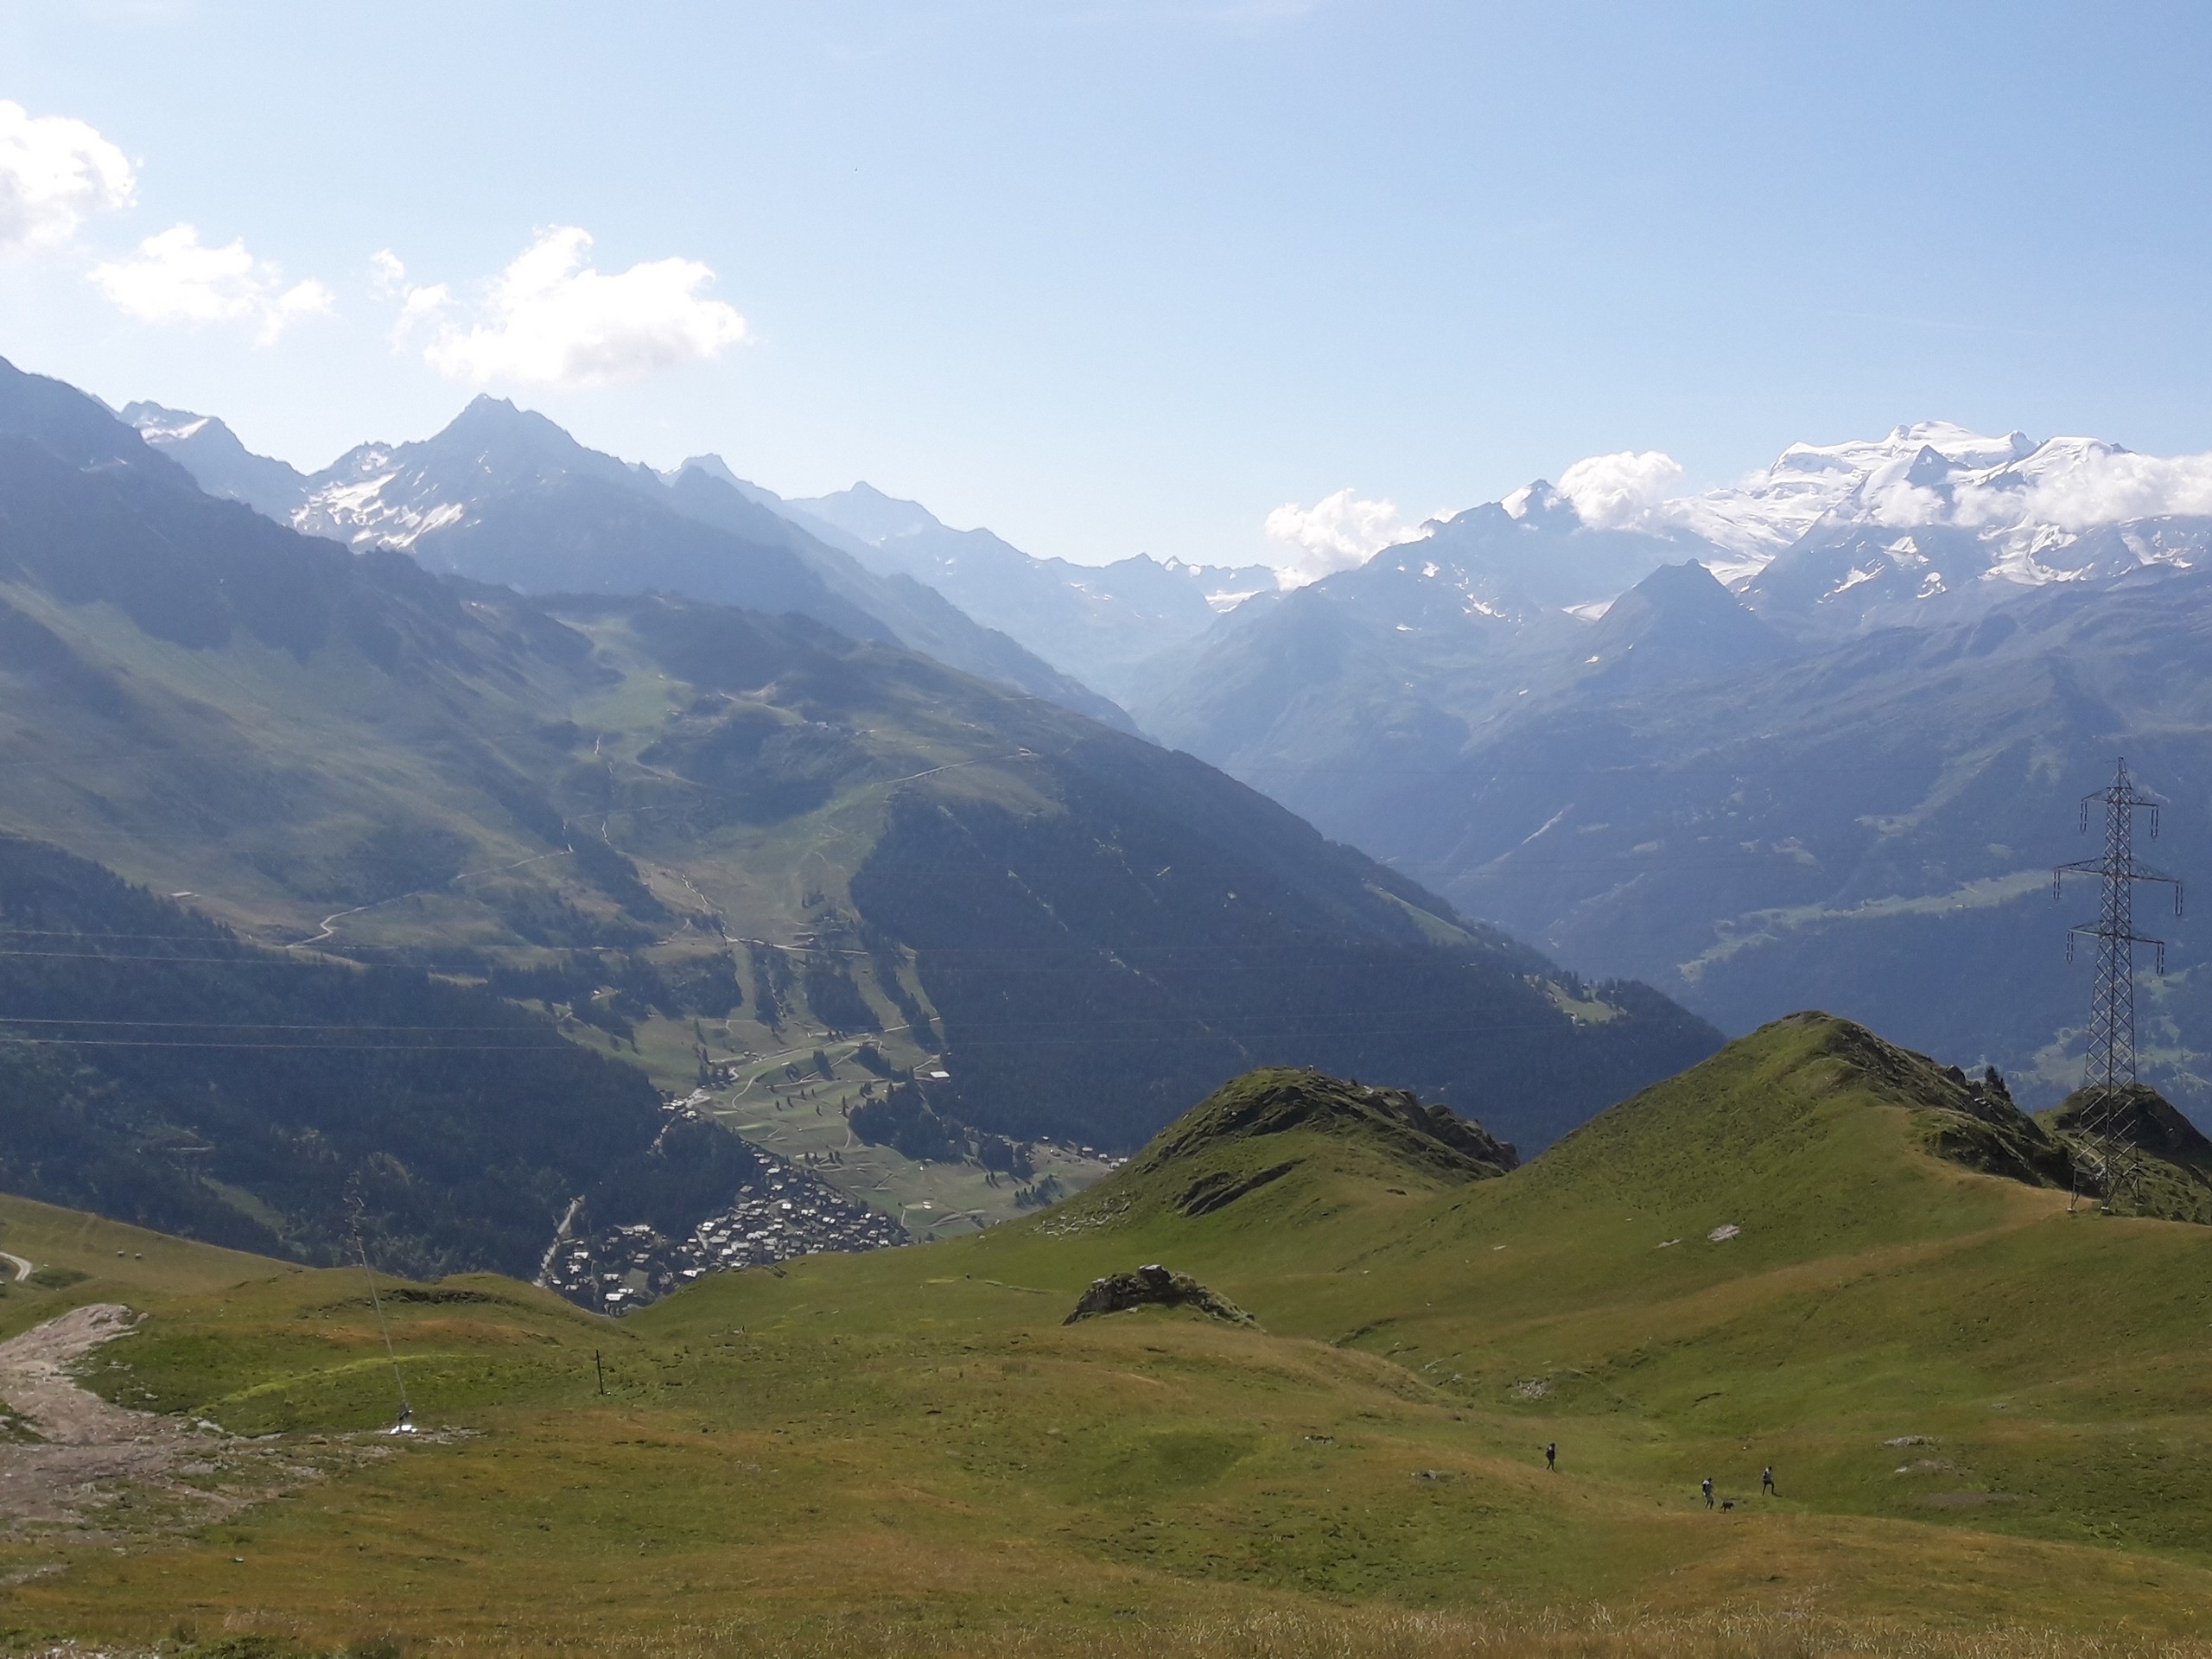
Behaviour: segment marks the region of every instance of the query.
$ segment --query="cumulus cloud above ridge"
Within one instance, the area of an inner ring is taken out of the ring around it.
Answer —
[[[1288,585],[1300,585],[1363,563],[1382,548],[1405,538],[1407,531],[1395,505],[1386,499],[1360,499],[1348,486],[1322,499],[1311,507],[1288,502],[1272,510],[1264,520],[1267,536],[1289,550],[1289,556],[1277,563],[1281,578]]]
[[[702,262],[677,257],[645,262],[610,275],[588,264],[593,238],[580,227],[557,226],[547,230],[486,286],[481,304],[466,322],[451,316],[458,303],[448,285],[407,286],[404,265],[388,251],[376,256],[375,274],[384,289],[404,296],[395,338],[408,339],[428,327],[422,354],[429,365],[449,378],[479,385],[499,383],[557,387],[586,387],[633,378],[690,363],[709,360],[749,337],[746,320],[733,306],[702,295],[715,274]]]
[[[1586,457],[1575,462],[1562,472],[1554,488],[1572,503],[1583,523],[1592,528],[1622,528],[1662,499],[1681,479],[1684,468],[1670,456],[1657,451],[1623,452]]]
[[[244,324],[253,328],[260,343],[271,343],[299,317],[331,311],[334,299],[327,287],[312,279],[286,285],[278,266],[251,256],[240,238],[218,248],[203,245],[194,226],[181,223],[142,241],[131,257],[95,265],[90,279],[111,302],[130,316],[150,323]]]
[[[130,206],[135,194],[135,172],[124,153],[86,122],[58,116],[32,117],[22,105],[0,99],[0,257],[16,257],[54,249],[68,244],[88,215]]]

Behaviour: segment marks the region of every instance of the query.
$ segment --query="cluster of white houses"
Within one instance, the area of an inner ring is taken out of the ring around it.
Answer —
[[[767,1264],[817,1252],[867,1250],[906,1243],[910,1236],[895,1219],[842,1193],[793,1165],[764,1153],[760,1176],[741,1188],[730,1205],[698,1223],[688,1237],[671,1240],[646,1224],[632,1224],[563,1242],[554,1250],[544,1280],[549,1287],[585,1306],[616,1314],[645,1304],[710,1272]]]

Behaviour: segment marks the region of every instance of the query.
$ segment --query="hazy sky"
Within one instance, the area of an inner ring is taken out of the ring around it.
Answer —
[[[1664,449],[1698,486],[1760,467],[1790,440],[1832,441],[1933,416],[1990,429],[2094,433],[2157,452],[2212,449],[2208,8],[2174,5],[1477,5],[1280,0],[1008,0],[1008,3],[251,5],[156,0],[0,3],[0,355],[120,401],[143,397],[223,415],[251,445],[314,468],[359,439],[424,435],[481,388],[542,409],[594,445],[661,465],[705,449],[787,495],[867,480],[1045,555],[1260,557],[1269,510],[1351,488],[1413,516],[1490,499],[1593,453]]]

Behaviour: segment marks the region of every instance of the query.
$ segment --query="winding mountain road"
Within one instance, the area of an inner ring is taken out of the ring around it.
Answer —
[[[34,1262],[4,1251],[0,1251],[0,1262],[13,1268],[14,1282],[23,1282],[29,1280],[35,1269]]]

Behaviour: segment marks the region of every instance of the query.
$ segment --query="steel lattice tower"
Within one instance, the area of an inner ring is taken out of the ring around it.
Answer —
[[[2095,977],[2092,995],[2084,1088],[2088,1096],[2077,1120],[2100,1166],[2097,1175],[2107,1196],[2126,1170],[2116,1168],[2121,1145],[2114,1132],[2129,1090],[2137,1083],[2133,947],[2139,944],[2154,947],[2157,973],[2164,972],[2164,942],[2133,931],[2133,903],[2135,883],[2145,882],[2171,885],[2176,916],[2182,914],[2182,883],[2138,861],[2133,846],[2136,812],[2145,814],[2150,839],[2158,836],[2159,804],[2134,788],[2122,757],[2113,784],[2081,799],[2081,829],[2088,832],[2092,802],[2104,807],[2105,847],[2101,857],[2061,865],[2054,869],[2054,899],[2061,895],[2065,874],[2095,874],[2101,880],[2101,909],[2096,922],[2069,928],[2066,955],[2071,962],[2077,937],[2095,940]]]

